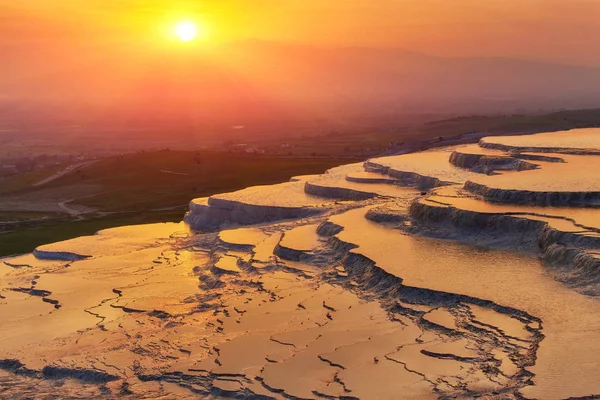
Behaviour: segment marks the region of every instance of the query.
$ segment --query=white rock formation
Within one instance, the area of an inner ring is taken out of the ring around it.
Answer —
[[[260,399],[377,398],[564,398],[600,395],[598,352],[600,345],[600,211],[596,208],[600,186],[594,166],[599,162],[593,137],[588,130],[516,138],[483,138],[481,144],[387,157],[333,169],[320,176],[298,177],[287,183],[251,188],[192,201],[184,224],[160,224],[105,230],[96,235],[38,247],[34,254],[0,259],[0,383],[5,398],[256,398]],[[577,206],[556,208],[555,204]]]

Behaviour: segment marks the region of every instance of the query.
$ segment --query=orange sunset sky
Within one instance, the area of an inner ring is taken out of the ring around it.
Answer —
[[[168,108],[179,109],[208,110],[197,105],[227,102],[227,109],[238,110],[251,103],[310,103],[313,110],[322,109],[315,102],[328,102],[335,107],[345,102],[367,102],[375,110],[379,101],[434,99],[456,104],[464,98],[476,105],[483,99],[502,101],[514,108],[518,99],[532,107],[575,106],[561,99],[585,100],[587,106],[598,97],[593,84],[600,73],[600,22],[600,0],[190,0],[0,0],[0,99],[34,106],[36,102],[71,104],[108,104],[117,109],[136,106],[153,115]],[[200,31],[197,40],[182,43],[174,33],[180,21],[192,21]],[[567,70],[552,63],[585,68]],[[542,67],[533,62],[525,65],[515,59],[546,63]]]
[[[214,44],[220,42],[255,39],[328,45],[395,47],[442,56],[500,56],[557,61],[565,63],[600,66],[600,53],[597,39],[600,35],[600,0],[295,0],[68,0],[0,0],[0,45],[5,53],[44,48],[87,44],[97,46],[156,46],[170,46],[160,38],[167,26],[180,18],[194,18],[210,33],[208,41]]]

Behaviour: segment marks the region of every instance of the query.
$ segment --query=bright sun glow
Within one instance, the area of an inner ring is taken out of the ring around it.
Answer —
[[[195,40],[198,36],[198,28],[196,24],[190,21],[183,21],[176,24],[175,29],[175,33],[181,41],[187,42]]]

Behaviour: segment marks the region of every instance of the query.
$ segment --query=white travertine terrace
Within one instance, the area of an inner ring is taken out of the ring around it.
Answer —
[[[288,208],[317,207],[325,203],[324,199],[305,194],[303,190],[303,185],[296,182],[290,182],[277,185],[263,186],[257,186],[226,194],[219,194],[209,197],[209,205],[219,206],[234,202],[252,205],[269,206],[274,206]]]
[[[509,170],[518,171],[535,169],[539,166],[533,163],[532,160],[539,161],[542,159],[546,161],[558,162],[562,162],[562,158],[557,158],[535,155],[527,155],[515,153],[508,154],[497,150],[490,150],[475,145],[471,145],[458,148],[454,150],[449,160],[452,165],[475,172],[488,174],[492,174],[498,171],[504,171]]]
[[[506,154],[504,151],[492,149],[483,148],[477,144],[471,144],[469,145],[461,146],[456,148],[453,152],[458,152],[462,154],[471,155],[487,156],[510,157],[510,155]]]
[[[291,219],[314,215],[324,212],[328,207],[328,201],[305,193],[304,188],[305,183],[301,180],[277,185],[252,187],[232,193],[216,195],[211,197],[192,200],[190,204],[190,210],[184,219],[189,225],[196,229],[216,228],[224,225],[249,224],[285,219]]]
[[[0,398],[165,398],[350,399],[579,398],[600,396],[600,299],[600,210],[595,195],[600,189],[595,165],[600,162],[593,130],[538,135],[482,139],[480,146],[496,142],[492,149],[473,145],[381,158],[333,169],[322,175],[298,177],[287,183],[251,188],[192,201],[184,224],[157,224],[104,230],[96,235],[38,247],[34,253],[0,259]]]
[[[285,232],[284,238],[280,241],[280,246],[299,251],[310,251],[320,245],[319,239],[317,232],[318,225],[304,225]]]
[[[219,232],[219,236],[220,240],[226,243],[231,245],[250,246],[255,246],[265,240],[268,236],[265,232],[257,228],[239,228],[233,229],[223,230]]]
[[[465,182],[476,175],[476,173],[463,169],[455,167],[448,162],[452,151],[448,150],[439,150],[395,156],[372,159],[365,163],[366,167],[369,171],[378,172],[392,177],[404,182],[417,186],[428,188],[438,186],[464,183]]]
[[[389,185],[390,181],[380,182],[370,182],[370,185],[364,185],[363,182],[355,182],[352,178],[356,172],[364,172],[363,164],[353,164],[331,169],[325,174],[307,180],[305,184],[305,192],[318,196],[335,199],[346,200],[364,200],[380,196],[389,197],[403,197],[411,194],[411,190],[397,185]]]
[[[480,142],[481,147],[506,151],[511,151],[543,153],[555,153],[578,154],[584,153],[596,155],[600,155],[600,128],[588,128],[530,135],[510,136],[502,136],[483,138]]]
[[[149,243],[170,237],[172,235],[184,235],[188,233],[190,229],[183,223],[181,224],[156,224],[133,226],[111,229],[100,231],[94,236],[81,237],[76,239],[40,246],[34,251],[34,255],[42,259],[69,260],[75,260],[100,255],[106,256],[116,254],[121,254],[123,250],[137,245]]]
[[[346,175],[346,180],[351,182],[362,183],[378,183],[395,184],[400,182],[396,179],[389,176],[384,176],[378,173],[372,172],[361,171],[357,172],[353,172]]]
[[[422,201],[432,201],[441,205],[448,205],[463,210],[471,211],[482,214],[502,214],[525,218],[538,218],[548,220],[552,226],[560,225],[563,229],[567,229],[576,232],[581,232],[585,231],[589,232],[596,231],[600,232],[600,209],[592,208],[558,207],[542,207],[523,205],[499,204],[480,201],[478,198],[465,196],[465,192],[451,187],[446,188],[437,189]]]
[[[507,190],[515,190],[539,192],[570,192],[595,193],[600,192],[600,176],[584,172],[600,168],[600,157],[594,157],[582,155],[564,155],[562,163],[536,161],[538,168],[513,174],[508,174],[488,176],[478,176],[471,179],[472,182],[485,185],[489,187]]]

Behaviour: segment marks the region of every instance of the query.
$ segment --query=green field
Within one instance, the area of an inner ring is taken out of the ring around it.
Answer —
[[[51,183],[54,188],[63,188],[67,190],[81,186],[98,186],[97,192],[75,202],[102,211],[149,211],[157,209],[185,205],[193,198],[240,189],[251,185],[268,184],[286,181],[294,175],[320,173],[331,167],[350,162],[346,159],[288,158],[218,152],[187,152],[166,150],[158,152],[121,156],[105,160],[63,177]]]
[[[473,132],[494,134],[531,133],[593,127],[600,127],[600,109],[587,109],[583,110],[568,110],[549,113],[527,114],[477,115],[456,117],[415,123],[404,122],[399,117],[397,121],[391,120],[367,130],[354,127],[351,131],[333,131],[310,137],[290,137],[285,140],[289,147],[281,148],[282,139],[261,141],[252,144],[264,149],[268,152],[274,154],[297,156],[313,156],[336,157],[348,155],[354,155],[364,159],[380,154],[389,148],[390,142],[407,142],[431,139],[441,136],[447,137],[460,135]]]
[[[270,184],[288,181],[292,176],[325,172],[328,168],[358,160],[350,158],[313,158],[265,156],[216,152],[189,152],[165,150],[112,157],[100,161],[40,186],[30,186],[61,169],[18,175],[10,178],[10,186],[0,183],[1,191],[0,205],[15,199],[26,199],[34,206],[38,203],[45,207],[55,206],[58,201],[76,199],[68,204],[87,206],[95,210],[75,218],[55,212],[47,213],[30,211],[0,212],[0,223],[8,221],[24,221],[4,227],[5,233],[0,233],[0,256],[29,252],[39,245],[91,234],[106,228],[134,224],[181,221],[191,199],[241,189],[249,186]],[[51,221],[33,221],[45,216],[55,219]]]

